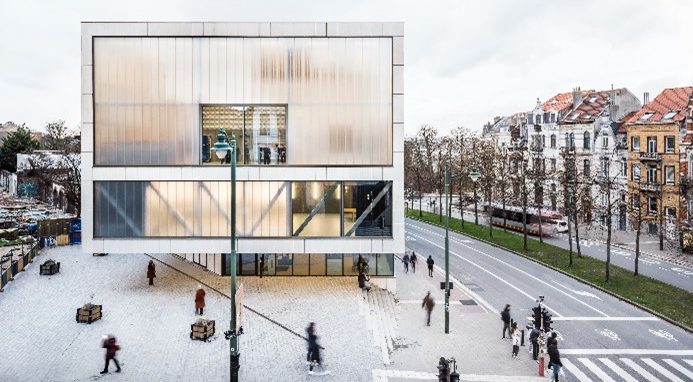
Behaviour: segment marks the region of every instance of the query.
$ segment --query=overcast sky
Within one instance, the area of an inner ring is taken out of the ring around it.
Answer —
[[[478,130],[492,116],[530,110],[538,98],[543,100],[558,92],[570,91],[574,87],[608,89],[611,85],[628,88],[642,100],[642,92],[649,91],[652,99],[662,88],[693,85],[693,0],[584,0],[580,1],[538,0],[377,1],[353,0],[330,1],[286,0],[267,1],[257,0],[134,0],[104,1],[84,0],[0,0],[0,121],[26,122],[32,129],[40,129],[48,120],[63,119],[76,128],[80,122],[80,21],[405,21],[405,113],[406,133],[411,136],[421,124],[429,123],[445,133],[458,125]]]

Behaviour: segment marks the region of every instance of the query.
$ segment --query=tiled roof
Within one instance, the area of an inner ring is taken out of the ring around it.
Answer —
[[[568,108],[572,107],[573,99],[573,93],[571,92],[557,94],[548,100],[544,102],[541,106],[544,111],[554,110],[560,112]],[[584,97],[588,93],[594,90],[585,90],[581,92]]]
[[[653,100],[646,105],[634,115],[629,118],[625,123],[634,124],[677,122],[685,119],[689,112],[688,109],[692,104],[691,99],[693,96],[693,86],[688,87],[670,88],[665,89]]]
[[[619,125],[617,131],[618,133],[622,133],[623,134],[627,133],[626,121],[627,121],[634,115],[638,112],[637,110],[629,113],[624,116],[621,120],[617,122]]]
[[[592,91],[585,95],[581,103],[567,114],[563,121],[568,123],[575,122],[576,123],[595,120],[609,105],[610,91],[602,91],[596,92]]]

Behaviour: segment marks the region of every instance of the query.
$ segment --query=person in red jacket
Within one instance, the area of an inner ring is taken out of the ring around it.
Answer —
[[[205,306],[205,292],[201,285],[198,285],[198,288],[195,295],[195,300],[196,314],[204,315],[203,314],[203,310]]]
[[[103,371],[100,372],[100,374],[104,374],[108,373],[108,369],[110,360],[113,360],[117,368],[116,372],[121,372],[121,369],[119,363],[116,358],[116,353],[120,348],[115,337],[113,335],[109,335],[103,337],[102,347],[106,349],[105,360],[105,365]]]

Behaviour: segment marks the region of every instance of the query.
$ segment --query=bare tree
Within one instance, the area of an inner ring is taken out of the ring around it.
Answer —
[[[503,211],[506,210],[508,195],[508,188],[510,185],[509,161],[508,148],[504,146],[501,147],[495,146],[496,152],[495,171],[497,187],[497,191],[496,193],[502,204]],[[506,231],[507,215],[503,212],[503,230]]]
[[[523,240],[523,250],[528,250],[527,214],[528,200],[527,194],[528,168],[528,149],[526,144],[523,140],[515,143],[513,147],[513,151],[511,155],[512,166],[514,170],[513,173],[513,181],[520,190],[519,200],[518,201],[522,208]]]
[[[620,200],[611,196],[619,191],[618,182],[617,183],[618,174],[611,174],[611,166],[612,156],[609,151],[603,151],[601,157],[601,168],[594,181],[598,192],[594,194],[598,196],[599,200],[598,218],[605,227],[607,232],[606,247],[605,278],[606,283],[610,281],[610,272],[613,220],[614,210],[619,206]]]
[[[534,140],[531,144],[529,150],[532,166],[528,174],[528,181],[530,181],[532,185],[534,194],[534,202],[533,204],[538,213],[539,225],[539,239],[542,244],[543,240],[542,212],[544,204],[544,185],[546,184],[547,176],[545,169],[546,165],[546,161],[544,153],[544,144],[541,139],[542,135],[533,135]]]
[[[496,173],[495,169],[497,160],[497,151],[493,142],[489,141],[480,141],[477,145],[476,155],[479,159],[478,160],[479,169],[481,176],[479,183],[486,202],[487,208],[489,231],[489,237],[493,237],[492,223],[493,209],[493,205],[492,203],[497,182],[496,181]]]

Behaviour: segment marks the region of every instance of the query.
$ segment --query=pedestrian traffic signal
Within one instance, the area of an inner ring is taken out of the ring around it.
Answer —
[[[539,307],[535,307],[533,308],[532,309],[532,319],[534,327],[539,328],[541,328],[541,316],[542,318],[541,312],[541,308]]]
[[[543,307],[542,313],[543,323],[543,327],[544,331],[548,331],[552,330],[551,326],[552,322],[552,315],[544,308]]]

